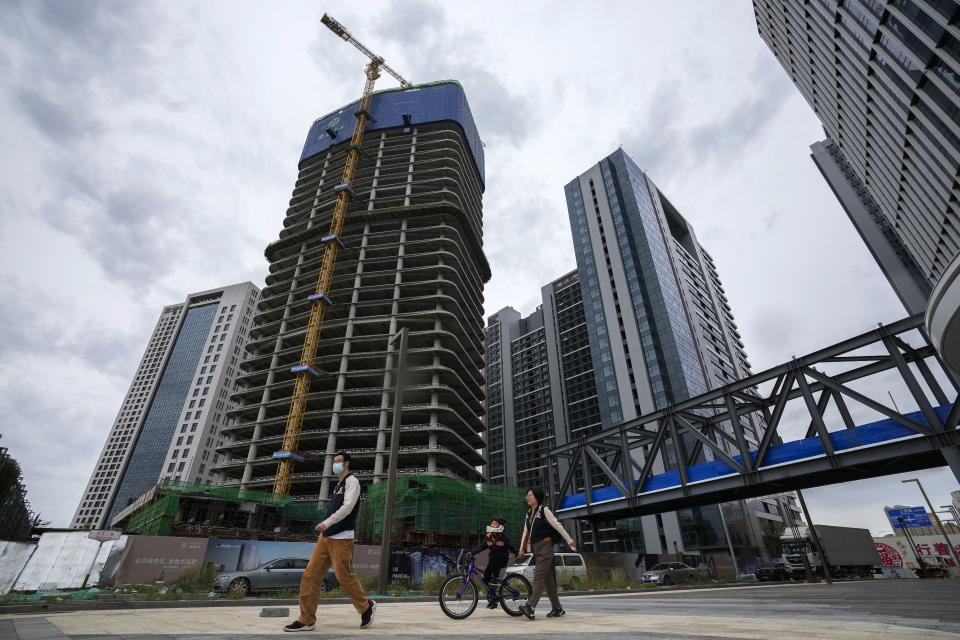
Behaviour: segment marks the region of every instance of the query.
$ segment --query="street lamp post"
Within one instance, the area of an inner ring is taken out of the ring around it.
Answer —
[[[952,516],[954,523],[960,528],[960,514],[957,509],[957,508],[952,505],[941,505],[941,508],[947,510]]]
[[[392,344],[399,338],[400,342],[395,377],[394,405],[386,492],[383,517],[380,557],[379,580],[378,590],[380,594],[386,593],[389,580],[390,552],[390,544],[392,536],[392,526],[393,504],[396,480],[396,470],[398,454],[403,390],[401,383],[401,377],[406,365],[406,355],[408,340],[408,329],[404,326],[391,338],[388,344]]]
[[[905,483],[915,482],[919,488],[930,511],[937,529],[938,528],[946,543],[949,551],[955,563],[955,567],[960,571],[960,560],[945,531],[938,516],[933,507],[919,479],[913,478],[901,480]]]

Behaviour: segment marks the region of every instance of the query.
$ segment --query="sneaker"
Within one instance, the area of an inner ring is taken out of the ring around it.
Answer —
[[[283,627],[284,632],[312,631],[315,629],[315,625],[313,624],[306,625],[302,623],[298,620],[297,620]]]
[[[561,608],[562,609],[553,609],[545,616],[549,618],[556,617],[561,617],[565,615],[565,611]]]
[[[518,611],[531,620],[535,619],[535,614],[533,608],[526,604],[519,606]]]
[[[367,628],[371,626],[373,621],[376,605],[375,601],[372,600],[368,600],[368,607],[366,611],[361,615],[361,628]]]
[[[487,609],[496,609],[498,605],[497,601],[492,599],[488,601]]]

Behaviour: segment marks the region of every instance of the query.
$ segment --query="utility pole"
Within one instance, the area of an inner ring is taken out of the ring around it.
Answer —
[[[821,557],[823,561],[824,575],[825,580],[830,583],[832,579],[829,567],[829,562],[826,551],[821,542],[811,518],[801,491],[797,490],[796,492],[808,526],[812,540],[819,550]]]
[[[780,495],[778,495],[777,499],[781,514],[790,530],[794,538],[796,544],[800,544],[801,535],[793,517],[792,511],[789,507],[785,507]],[[801,554],[803,564],[806,578],[808,582],[814,582],[814,573],[810,565],[808,555],[804,549]]]
[[[919,479],[913,478],[901,480],[905,483],[915,482],[919,488],[929,509],[934,522],[943,537],[949,551],[955,563],[956,568],[960,571],[960,561],[955,550],[948,537],[936,512]]]
[[[722,526],[726,537],[735,575],[735,581],[739,582],[741,578],[733,543],[729,533],[729,531],[723,511],[723,505],[719,503],[718,508]]]
[[[918,577],[925,577],[926,569],[926,563],[921,556],[905,523],[903,517],[898,517],[898,520],[902,528],[912,550],[918,565]]]
[[[406,354],[408,342],[408,329],[404,326],[391,338],[388,344],[392,344],[399,338],[400,343],[395,377],[394,404],[386,494],[384,508],[381,542],[378,592],[382,594],[386,593],[389,581],[390,555],[390,546],[392,535],[392,526],[393,504],[395,489],[400,426],[401,421],[403,388],[401,379],[406,365]]]

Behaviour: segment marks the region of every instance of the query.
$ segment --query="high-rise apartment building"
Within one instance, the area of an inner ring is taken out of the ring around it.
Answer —
[[[955,0],[753,0],[759,33],[822,122],[828,139],[813,145],[813,158],[907,310],[915,314],[925,309],[931,290],[960,249],[960,227],[957,223],[957,173],[960,153],[960,34],[954,22],[960,6]]]
[[[191,294],[181,303],[166,306],[160,316],[71,523],[75,528],[98,528],[110,525],[114,516],[162,478],[209,484],[219,479],[213,470],[219,457],[214,448],[222,443],[226,414],[233,406],[229,395],[234,391],[240,363],[244,360],[247,335],[252,325],[253,310],[260,297],[259,289],[248,282]]]
[[[573,271],[541,288],[542,305],[526,318],[509,306],[489,317],[485,333],[487,358],[485,371],[486,399],[487,459],[486,476],[490,482],[519,486],[541,486],[558,488],[560,480],[557,469],[546,470],[546,455],[550,449],[571,439],[588,435],[601,427],[592,362],[577,272]],[[577,487],[582,487],[582,479],[576,478]]]
[[[644,172],[620,148],[565,186],[580,283],[585,331],[588,340],[601,426],[610,427],[750,375],[750,366],[713,260],[698,241],[691,226]],[[746,511],[742,503],[724,507],[726,523],[717,506],[640,518],[644,548],[651,554],[725,547],[727,530],[736,547],[757,539],[750,530],[752,517],[730,517]],[[752,417],[743,421],[748,441],[755,446],[764,428]],[[676,454],[655,463],[665,470],[677,467]],[[612,528],[609,532],[595,531],[593,535],[623,537]],[[692,452],[693,442],[681,443]],[[608,484],[601,476],[598,484]]]
[[[318,346],[316,368],[304,414],[299,450],[305,461],[295,464],[290,494],[298,501],[325,502],[333,485],[332,458],[337,449],[349,450],[353,454],[352,471],[365,483],[387,477],[398,343],[393,340],[401,326],[409,329],[398,472],[480,480],[483,397],[483,285],[491,276],[482,246],[483,148],[461,85],[448,81],[374,93],[346,220]],[[357,102],[318,119],[310,129],[299,164],[299,173],[279,238],[265,249],[269,270],[241,378],[242,390],[233,397],[240,403],[224,432],[235,438],[218,450],[228,458],[218,466],[228,486],[270,490],[278,466],[271,454],[280,450],[295,377],[290,368],[298,365],[324,248],[348,149]]]

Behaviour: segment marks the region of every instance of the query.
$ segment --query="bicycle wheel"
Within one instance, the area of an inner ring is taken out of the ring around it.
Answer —
[[[506,613],[514,617],[522,615],[518,608],[526,603],[531,595],[532,589],[528,580],[522,574],[514,573],[506,576],[499,587],[499,594],[501,606]]]
[[[447,616],[454,619],[464,619],[471,615],[477,606],[478,598],[478,591],[476,585],[463,574],[456,574],[446,579],[440,590],[439,601],[440,607]]]

